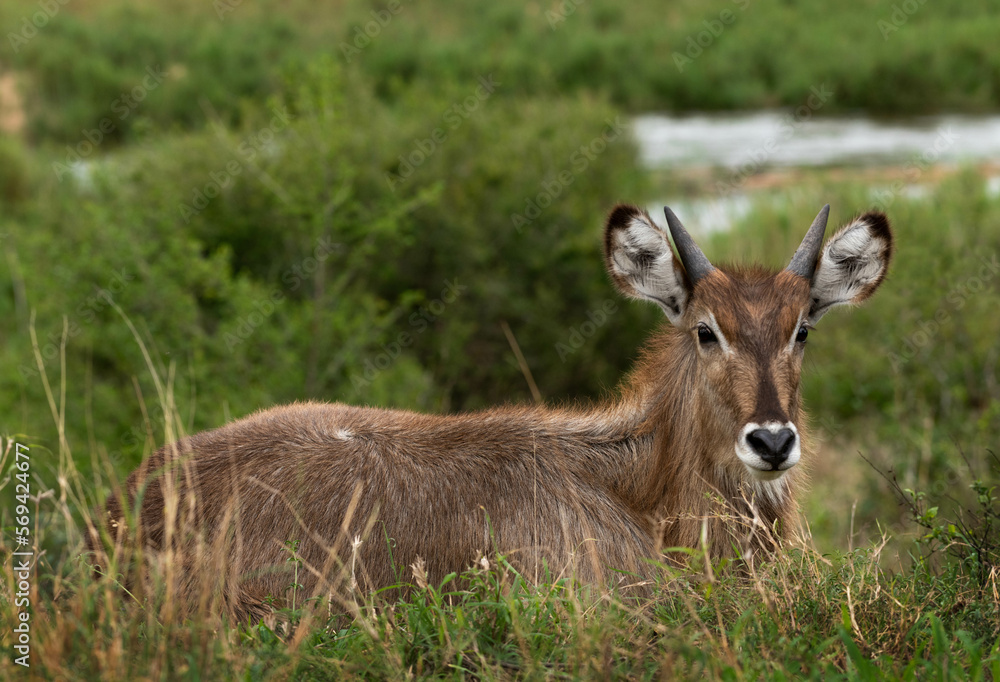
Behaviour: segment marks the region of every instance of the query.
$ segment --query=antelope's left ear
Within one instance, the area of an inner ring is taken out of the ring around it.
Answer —
[[[893,250],[893,237],[887,217],[882,212],[868,212],[842,228],[829,239],[823,248],[811,284],[811,306],[809,314],[809,322],[814,323],[833,307],[842,304],[860,304],[874,293],[886,275]]]

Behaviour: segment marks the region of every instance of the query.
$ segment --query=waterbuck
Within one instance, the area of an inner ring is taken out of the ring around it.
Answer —
[[[194,565],[222,567],[229,577],[221,591],[224,607],[238,618],[264,614],[268,598],[282,598],[292,582],[289,542],[297,542],[298,580],[307,594],[384,588],[410,580],[409,566],[421,560],[432,583],[499,551],[530,580],[571,570],[582,581],[604,581],[615,575],[645,576],[663,548],[705,546],[714,557],[755,546],[731,519],[741,517],[770,534],[787,526],[792,511],[804,430],[799,384],[806,339],[814,324],[835,305],[861,303],[877,289],[886,274],[893,246],[887,217],[873,211],[851,221],[822,246],[830,206],[822,208],[786,269],[776,272],[757,266],[713,266],[669,208],[664,210],[676,255],[664,230],[637,206],[619,205],[606,218],[604,257],[612,280],[624,295],[657,303],[671,323],[650,340],[639,363],[614,398],[587,409],[507,406],[476,413],[444,416],[313,402],[271,408],[160,449],[126,481],[128,504],[140,514],[127,517],[118,498],[109,499],[105,523],[117,542],[140,543],[149,556],[173,555],[194,575]],[[733,514],[719,514],[719,502]]]

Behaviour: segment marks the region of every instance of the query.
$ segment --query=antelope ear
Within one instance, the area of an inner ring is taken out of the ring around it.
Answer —
[[[665,232],[656,225],[645,211],[630,205],[617,205],[610,214],[605,227],[605,259],[607,270],[619,290],[626,296],[655,302],[661,307],[671,322],[676,324],[683,315],[690,296],[690,290],[681,265],[675,258]]]
[[[893,251],[893,237],[887,217],[882,212],[869,212],[856,219],[836,232],[824,246],[815,272],[812,279],[809,321],[814,324],[832,307],[842,304],[860,304],[873,294],[885,277]]]

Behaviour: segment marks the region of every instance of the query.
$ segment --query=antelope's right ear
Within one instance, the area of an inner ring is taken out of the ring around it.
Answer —
[[[859,217],[839,230],[823,247],[812,279],[809,321],[815,323],[834,306],[845,304],[858,305],[870,297],[884,280],[893,253],[893,237],[887,217],[882,212],[869,212]]]
[[[660,305],[671,322],[676,324],[683,315],[690,296],[690,291],[682,266],[675,258],[665,232],[656,225],[645,211],[630,205],[618,205],[611,212],[606,222],[604,243],[606,268],[617,287],[625,296],[652,301]]]

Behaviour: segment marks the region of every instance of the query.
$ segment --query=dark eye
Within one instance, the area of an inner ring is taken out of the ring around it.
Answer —
[[[700,323],[697,328],[698,338],[700,344],[704,345],[717,342],[717,338],[713,331],[708,326],[703,323]]]
[[[795,338],[796,342],[801,343],[805,343],[808,335],[808,330],[806,326],[801,326],[799,329],[797,334]]]

